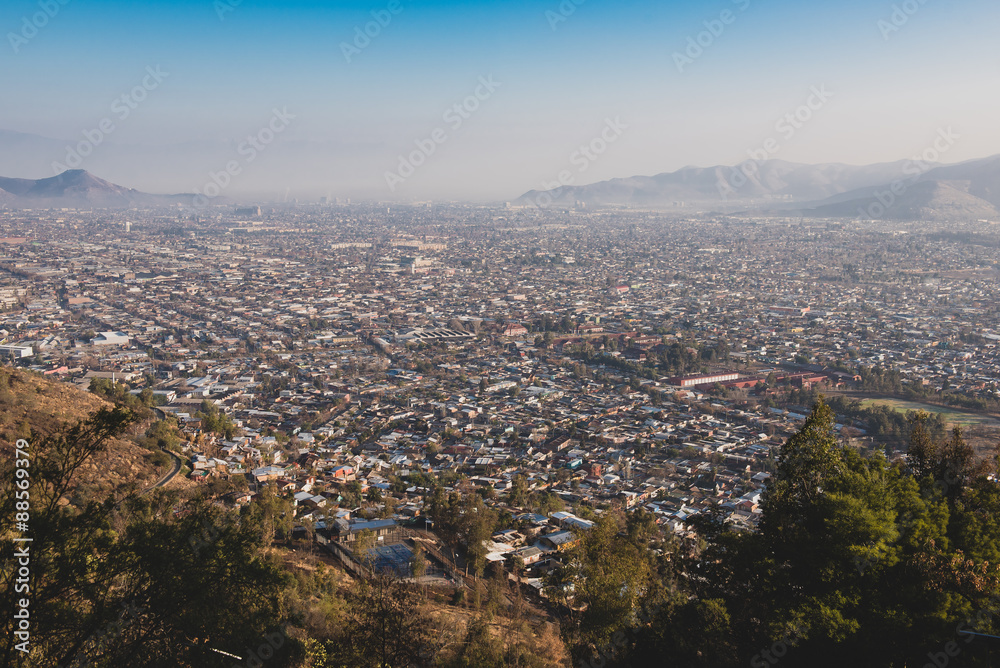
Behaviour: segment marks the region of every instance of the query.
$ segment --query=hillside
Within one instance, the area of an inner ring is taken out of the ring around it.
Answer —
[[[12,451],[14,442],[19,438],[25,438],[34,443],[81,420],[103,407],[111,407],[109,403],[93,394],[78,389],[71,385],[20,369],[0,366],[0,448],[5,452]],[[151,463],[151,452],[127,438],[111,439],[108,446],[96,459],[85,464],[81,470],[82,477],[76,490],[80,497],[75,502],[95,493],[99,496],[114,487],[131,482],[141,488],[149,486],[159,478],[161,471]],[[138,433],[145,425],[135,424],[131,433]]]
[[[5,368],[0,370],[0,446],[10,450],[11,441],[26,436],[33,445],[30,530],[32,563],[32,653],[39,658],[33,665],[77,665],[178,666],[227,667],[249,648],[265,647],[271,665],[292,668],[336,668],[347,665],[389,665],[512,665],[552,668],[571,665],[553,617],[523,598],[504,580],[480,581],[477,592],[455,591],[448,586],[419,589],[387,575],[348,576],[306,538],[304,545],[290,540],[293,503],[266,487],[241,511],[222,505],[210,486],[178,491],[161,490],[121,503],[76,504],[71,497],[101,502],[106,498],[100,485],[150,472],[128,437],[146,426],[128,421],[129,410],[110,409],[98,398],[27,372]],[[13,515],[13,474],[0,476],[0,506]],[[15,595],[11,580],[0,578],[0,603],[11,609]],[[66,482],[64,462],[82,478],[60,497],[58,491]],[[62,429],[94,409],[99,410],[83,431]],[[118,633],[95,638],[93,630],[116,625]],[[0,536],[8,551],[14,548],[11,530]],[[100,453],[89,467],[75,467],[93,452]],[[13,666],[9,647],[0,664]],[[101,434],[120,434],[108,443]]]
[[[940,181],[932,180],[912,183],[897,195],[891,195],[888,188],[864,189],[841,196],[838,200],[848,197],[842,201],[834,201],[805,211],[806,215],[841,217],[863,217],[905,220],[946,220],[995,219],[998,215],[998,209],[988,201],[971,194],[969,181]],[[889,206],[882,209],[882,201],[889,202]],[[882,200],[875,193],[881,193]]]
[[[398,583],[393,585],[394,593],[410,605],[403,605],[407,615],[431,636],[435,660],[430,665],[453,666],[478,665],[526,665],[535,668],[564,668],[572,665],[569,649],[559,634],[559,624],[555,617],[536,603],[514,595],[514,588],[497,594],[496,580],[484,580],[479,608],[475,603],[475,594],[467,589],[459,596],[451,585],[424,585],[416,596]],[[358,580],[344,571],[340,562],[324,552],[296,542],[283,547],[273,547],[271,554],[294,579],[289,594],[301,622],[289,635],[336,643],[339,630],[351,623],[351,606],[368,601],[365,594],[373,582]],[[515,651],[521,653],[522,662],[499,663],[485,661],[486,656],[505,648],[508,661]],[[482,663],[469,663],[470,656],[476,656]],[[475,651],[469,652],[469,644],[475,645]]]

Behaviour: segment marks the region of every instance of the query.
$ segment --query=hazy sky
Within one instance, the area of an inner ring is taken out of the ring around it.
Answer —
[[[909,158],[932,144],[938,129],[950,127],[961,137],[942,160],[951,162],[1000,153],[1000,42],[996,38],[1000,7],[995,0],[847,1],[723,0],[696,3],[571,0],[486,2],[191,0],[172,1],[3,0],[0,16],[5,41],[0,47],[0,129],[77,142],[106,118],[115,126],[83,168],[130,186],[160,192],[198,189],[231,158],[241,166],[228,188],[235,195],[262,189],[358,198],[507,200],[556,180],[565,169],[577,185],[607,178],[672,171],[684,165],[736,164],[772,137],[773,157],[795,161],[866,163]],[[238,145],[270,124],[275,107],[295,116],[249,163]],[[398,157],[418,150],[416,141],[435,148],[410,175]],[[149,86],[124,119],[120,96],[145,83]],[[593,141],[604,153],[583,157],[576,149]],[[148,77],[147,66],[169,74],[159,82]],[[775,124],[798,109],[799,120]],[[467,109],[448,111],[467,98]],[[374,37],[355,39],[367,27]]]

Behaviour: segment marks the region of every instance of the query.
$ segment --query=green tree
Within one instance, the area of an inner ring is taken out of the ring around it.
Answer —
[[[365,529],[356,534],[352,546],[352,552],[357,560],[361,563],[369,567],[371,566],[372,557],[370,551],[376,547],[376,537],[373,531]]]
[[[580,544],[572,550],[563,568],[564,572],[555,576],[551,584],[565,590],[570,584],[573,598],[572,614],[563,632],[576,662],[587,660],[600,648],[614,647],[616,634],[625,632],[634,620],[634,616],[648,587],[652,572],[649,551],[628,538],[625,518],[619,513],[604,513],[593,528],[582,535]]]
[[[491,615],[479,614],[471,618],[467,625],[465,637],[460,651],[453,661],[446,665],[456,668],[503,668],[508,665],[505,661],[503,642],[491,632],[489,624],[491,620]]]
[[[119,486],[106,496],[86,498],[79,504],[66,504],[84,469],[105,453],[112,438],[122,434],[135,417],[131,411],[120,407],[98,411],[91,418],[31,444],[30,527],[32,644],[25,666],[51,666],[83,661],[96,666],[230,666],[230,661],[214,650],[236,653],[250,645],[257,646],[266,634],[280,633],[283,579],[278,567],[264,557],[261,526],[250,518],[242,519],[197,501],[183,503],[175,494],[161,491],[139,497],[132,486]],[[0,465],[0,508],[13,514],[15,478],[7,461]],[[13,611],[15,570],[3,571],[0,581],[0,604]],[[275,666],[287,666],[295,643],[284,638],[274,659]],[[12,645],[0,650],[0,665],[15,665]],[[15,548],[9,533],[0,542],[9,555]],[[10,614],[0,624],[12,638]],[[173,512],[182,503],[184,513]]]
[[[1000,498],[995,485],[971,462],[960,432],[935,449],[925,445],[926,463],[919,463],[917,451],[907,467],[889,464],[880,454],[867,458],[838,444],[831,410],[819,400],[801,429],[782,448],[765,497],[757,531],[736,531],[719,516],[703,515],[694,522],[701,540],[697,547],[658,563],[659,580],[649,585],[643,607],[655,611],[653,623],[639,625],[636,643],[624,650],[633,666],[660,652],[672,651],[681,665],[738,666],[778,642],[786,643],[788,665],[834,666],[863,655],[867,666],[922,665],[950,641],[964,641],[955,631],[972,612],[998,609],[1000,577],[995,560]],[[992,613],[975,624],[980,632],[993,633],[996,627]],[[976,665],[971,651],[954,664]],[[928,470],[922,478],[914,478],[906,468]],[[705,628],[704,638],[690,634],[695,627]]]
[[[201,418],[203,428],[207,431],[221,435],[228,439],[238,434],[239,430],[232,421],[229,415],[222,412],[214,402],[204,399],[201,405],[201,410],[195,413],[195,416]],[[280,434],[275,437],[280,439]]]
[[[478,494],[469,494],[462,497],[461,516],[459,527],[459,531],[462,541],[465,546],[467,557],[477,577],[481,577],[485,569],[486,563],[487,548],[484,544],[491,536],[495,530],[497,519],[496,513],[487,507]]]
[[[357,588],[348,598],[348,613],[341,644],[333,665],[384,668],[399,666],[428,666],[437,652],[429,619],[420,607],[420,597],[415,588],[386,573],[377,573],[360,581]]]
[[[153,447],[168,450],[175,450],[180,442],[176,424],[173,420],[156,420],[147,430],[145,434],[149,440],[148,444]]]
[[[427,560],[422,549],[417,545],[414,550],[411,565],[411,571],[414,578],[419,580],[421,578],[426,574],[427,568]]]

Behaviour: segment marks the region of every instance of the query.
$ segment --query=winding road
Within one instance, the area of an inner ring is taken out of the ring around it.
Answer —
[[[162,487],[168,483],[179,473],[182,463],[182,461],[180,457],[171,451],[165,449],[161,450],[172,457],[174,461],[174,465],[171,471],[162,478],[156,483],[142,493],[146,493],[158,487]]]
[[[154,489],[165,486],[179,473],[182,465],[182,460],[178,455],[171,451],[161,448],[161,450],[173,458],[174,464],[171,471],[154,484],[141,493],[146,494]],[[161,419],[165,419],[165,413],[158,408],[154,407],[153,410]]]

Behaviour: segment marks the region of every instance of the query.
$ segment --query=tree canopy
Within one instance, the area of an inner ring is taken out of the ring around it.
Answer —
[[[756,531],[740,530],[708,516],[696,521],[701,543],[676,546],[652,562],[655,576],[643,581],[640,556],[633,555],[621,566],[623,549],[613,542],[626,540],[627,531],[609,537],[601,525],[583,542],[587,551],[599,546],[595,555],[577,561],[584,573],[604,563],[616,564],[615,577],[594,597],[589,583],[581,583],[574,605],[587,604],[570,640],[579,659],[602,655],[610,657],[606,665],[647,665],[657,657],[671,656],[676,666],[770,665],[762,653],[780,647],[783,665],[828,666],[861,663],[873,666],[923,665],[936,653],[957,650],[960,654],[941,654],[957,665],[978,665],[988,647],[962,630],[997,633],[995,615],[1000,609],[1000,572],[996,567],[1000,534],[1000,491],[956,429],[945,442],[932,443],[918,416],[912,423],[910,461],[890,463],[880,453],[867,458],[838,444],[832,410],[819,400],[800,431],[782,447],[774,476],[763,498],[761,518]],[[603,622],[597,635],[587,618],[600,615],[616,622]],[[611,603],[621,603],[626,609],[615,611]]]

